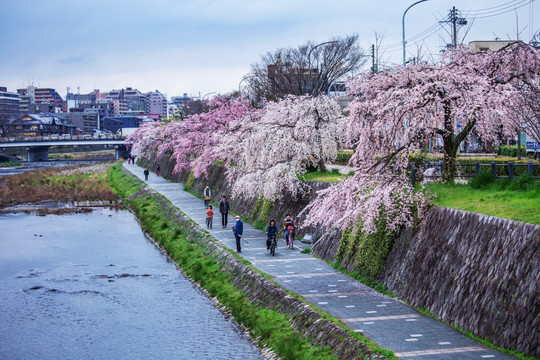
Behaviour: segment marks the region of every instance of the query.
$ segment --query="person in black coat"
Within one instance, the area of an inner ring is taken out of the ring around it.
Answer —
[[[222,224],[223,228],[226,228],[227,226],[228,218],[228,214],[230,210],[230,205],[226,197],[227,196],[223,196],[221,201],[219,205],[220,209],[220,212],[222,216]]]

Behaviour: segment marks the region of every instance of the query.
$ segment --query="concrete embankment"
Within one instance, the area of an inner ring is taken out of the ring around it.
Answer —
[[[482,338],[486,338],[496,345],[540,358],[540,226],[480,214],[445,208],[435,207],[430,212],[420,228],[413,233],[409,228],[401,233],[387,259],[380,279],[400,298],[415,306],[423,308],[448,323],[453,324]]]

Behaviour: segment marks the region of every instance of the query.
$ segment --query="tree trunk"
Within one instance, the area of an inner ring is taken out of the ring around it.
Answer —
[[[456,165],[457,153],[459,146],[465,139],[474,127],[476,123],[475,117],[464,126],[460,133],[454,136],[454,124],[450,107],[450,103],[447,101],[444,106],[445,108],[444,130],[439,132],[443,139],[444,152],[442,176],[442,182],[453,182],[456,175]]]
[[[521,132],[522,131],[518,130],[517,135],[518,140],[517,141],[517,154],[518,160],[521,160]]]
[[[456,143],[453,139],[453,135],[451,132],[448,137],[443,136],[444,152],[443,162],[442,177],[442,181],[446,183],[453,182],[456,174],[456,166],[457,148]]]

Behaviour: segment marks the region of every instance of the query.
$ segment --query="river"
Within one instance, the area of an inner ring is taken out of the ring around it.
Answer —
[[[262,359],[261,353],[238,327],[216,308],[210,300],[189,282],[172,263],[145,237],[131,212],[96,208],[93,213],[83,214],[37,216],[21,213],[0,215],[0,327],[0,359]]]

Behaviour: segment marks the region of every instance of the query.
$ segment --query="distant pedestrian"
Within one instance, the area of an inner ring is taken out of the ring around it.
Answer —
[[[145,181],[148,181],[149,171],[150,170],[146,169],[144,171]]]
[[[128,161],[128,165],[131,164],[131,158],[129,155],[127,159]]]
[[[160,166],[158,163],[156,166],[156,175],[159,176],[160,176]]]
[[[205,208],[207,208],[210,202],[211,198],[211,191],[209,187],[210,186],[206,186],[206,188],[204,190],[203,195],[205,200],[204,202]]]
[[[228,201],[227,200],[226,196],[223,196],[221,201],[219,205],[220,205],[220,212],[222,216],[222,224],[223,228],[226,228],[227,227],[228,219],[228,214],[230,210],[230,205]]]
[[[135,166],[135,160],[136,156],[132,155],[131,158],[132,156],[132,162]]]
[[[207,213],[206,222],[207,228],[212,228],[213,220],[213,210],[212,205],[208,205],[206,213]]]
[[[234,228],[234,232],[236,241],[237,252],[240,253],[241,251],[241,244],[240,242],[242,238],[243,234],[243,222],[241,221],[239,216],[237,214],[236,219],[236,223]]]

